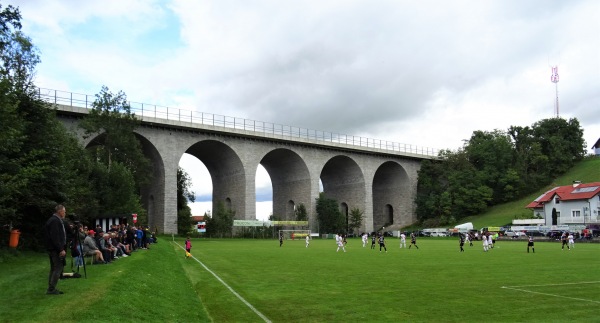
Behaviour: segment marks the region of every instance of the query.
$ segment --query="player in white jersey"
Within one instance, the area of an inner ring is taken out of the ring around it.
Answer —
[[[341,235],[336,235],[336,239],[337,245],[338,246],[336,252],[340,252],[339,251],[341,247],[343,251],[346,252],[345,247],[343,243],[343,239]]]
[[[368,241],[368,237],[367,233],[363,233],[362,238],[363,248],[366,247],[367,241]]]
[[[492,249],[494,247],[493,244],[493,235],[491,234],[489,234],[487,238],[488,238],[488,249]]]
[[[305,238],[306,244],[306,248],[310,247],[309,246],[310,240],[310,236],[308,233]]]
[[[482,234],[483,249],[485,253],[486,252],[488,251],[488,240],[486,236]]]
[[[406,235],[403,233],[401,233],[400,236],[400,248],[406,248]]]
[[[568,237],[568,243],[569,249],[570,251],[573,247],[574,249],[574,237],[572,233],[569,233],[567,239]]]
[[[466,232],[468,233],[465,233],[464,238],[465,236],[465,244],[467,244],[467,242],[470,246],[474,246],[473,245],[471,241],[470,233]]]

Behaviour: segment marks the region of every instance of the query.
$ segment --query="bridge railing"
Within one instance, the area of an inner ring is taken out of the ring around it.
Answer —
[[[364,147],[429,156],[437,156],[439,150],[432,148],[356,136],[323,131],[241,118],[175,108],[129,101],[132,113],[141,116],[205,125],[215,126],[239,130],[251,131],[261,135],[275,135],[310,140]],[[91,109],[96,96],[42,88],[38,88],[39,97],[47,102],[69,106]]]

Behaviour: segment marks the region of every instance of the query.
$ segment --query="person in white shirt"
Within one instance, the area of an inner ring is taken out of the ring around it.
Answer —
[[[367,241],[368,241],[368,237],[367,233],[363,233],[362,238],[363,248],[366,247]]]
[[[345,253],[346,252],[345,247],[343,243],[343,239],[341,235],[337,235],[336,233],[336,237],[337,247],[338,245],[336,252],[340,252],[339,251],[341,247]]]
[[[403,233],[401,233],[400,236],[400,248],[406,248],[406,235]]]
[[[310,247],[309,246],[309,242],[310,244],[309,239],[310,241],[310,236],[307,234],[305,238],[306,244],[306,248]]]
[[[488,236],[488,249],[492,249],[494,247],[493,242],[493,236],[494,235],[490,234]]]
[[[488,240],[486,236],[482,234],[483,249],[485,253],[486,252],[488,251]]]
[[[568,243],[569,249],[570,251],[573,247],[574,249],[574,237],[572,233],[569,233],[567,239],[568,237]]]

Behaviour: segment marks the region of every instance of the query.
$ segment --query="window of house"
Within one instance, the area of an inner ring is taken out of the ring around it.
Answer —
[[[560,199],[557,197],[556,196],[554,200],[555,204],[560,204]]]
[[[579,210],[573,210],[572,212],[572,216],[575,217],[580,217],[581,215],[581,211]]]

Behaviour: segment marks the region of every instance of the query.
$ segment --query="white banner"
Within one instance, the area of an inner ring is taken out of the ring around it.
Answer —
[[[250,220],[234,220],[233,226],[241,226],[246,227],[259,226],[271,226],[271,225],[270,221]]]

